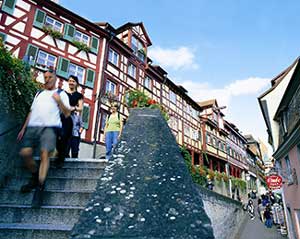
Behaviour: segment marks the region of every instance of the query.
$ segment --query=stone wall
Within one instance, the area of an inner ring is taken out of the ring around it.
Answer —
[[[234,239],[243,225],[246,215],[242,208],[242,203],[241,203],[230,198],[219,194],[213,191],[208,190],[205,188],[199,186],[198,191],[202,199],[204,204],[204,208],[207,214],[211,220],[215,238],[222,239]]]
[[[1,113],[0,111],[0,168],[0,186],[5,180],[12,172],[16,163],[19,162],[19,155],[18,157],[19,146],[16,141],[17,135],[20,128],[20,124],[17,124],[17,123],[14,119],[3,112]]]

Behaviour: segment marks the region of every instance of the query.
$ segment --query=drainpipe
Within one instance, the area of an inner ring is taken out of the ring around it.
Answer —
[[[105,49],[104,58],[103,62],[104,62],[102,69],[102,75],[100,85],[101,83],[100,90],[99,95],[98,95],[96,100],[97,102],[97,111],[96,118],[94,135],[93,150],[93,158],[96,158],[97,139],[99,125],[100,117],[100,111],[101,103],[101,98],[105,93],[105,80],[104,75],[107,61],[108,55],[108,51],[110,43],[113,39],[115,35],[113,32],[109,31],[110,37],[108,41],[106,42]]]

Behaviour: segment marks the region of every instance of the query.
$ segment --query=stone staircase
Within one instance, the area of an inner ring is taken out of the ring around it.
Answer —
[[[96,189],[97,180],[100,178],[106,163],[105,160],[85,159],[67,159],[62,169],[57,169],[51,166],[49,171],[44,194],[43,207],[36,209],[31,207],[33,192],[26,194],[21,194],[19,191],[20,187],[28,181],[30,174],[21,165],[14,170],[13,176],[0,189],[0,237],[2,239],[58,239],[65,239],[70,237],[70,233],[73,226],[77,221],[81,212],[85,207],[91,194]]]

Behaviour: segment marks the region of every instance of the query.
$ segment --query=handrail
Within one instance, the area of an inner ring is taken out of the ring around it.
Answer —
[[[0,133],[0,137],[5,135],[11,132],[16,129],[20,126],[20,123],[16,124],[12,127]]]

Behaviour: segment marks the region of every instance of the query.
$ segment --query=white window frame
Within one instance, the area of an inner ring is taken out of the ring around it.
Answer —
[[[176,94],[172,91],[170,89],[169,94],[169,99],[172,103],[176,104]]]
[[[119,54],[111,48],[109,50],[108,61],[117,66],[118,66],[119,60]]]
[[[127,71],[128,75],[135,79],[136,79],[136,75],[137,69],[135,65],[129,62],[128,65]]]
[[[44,25],[47,27],[49,27],[56,31],[60,32],[61,34],[63,30],[63,23],[47,15],[45,19],[45,21]],[[50,23],[49,20],[52,20],[53,22],[54,23]],[[60,26],[59,28],[56,24],[59,24]]]
[[[293,183],[293,173],[291,163],[288,155],[286,155],[284,159],[285,159],[286,169],[286,173],[288,177],[288,183],[291,184]]]
[[[117,84],[113,82],[108,79],[106,81],[105,88],[105,92],[108,93],[114,93],[112,94],[116,95],[117,88]]]
[[[144,84],[143,82],[144,87],[148,88],[146,89],[151,89],[152,87],[152,79],[150,77],[146,76],[144,79]]]
[[[36,63],[41,65],[45,65],[47,68],[51,67],[55,68],[57,61],[57,57],[44,51],[40,50],[39,49],[37,56]],[[40,58],[41,55],[39,54],[46,54],[46,57],[42,60],[44,60],[44,63],[42,63],[38,62]],[[50,58],[50,56],[55,58],[54,61],[50,61],[49,56]],[[51,62],[54,64],[49,64]]]
[[[87,45],[88,46],[89,46],[90,38],[89,36],[77,30],[76,30],[74,35],[74,39],[77,41],[81,42]],[[79,35],[81,36],[78,36]]]
[[[191,137],[191,131],[190,126],[186,125],[184,125],[184,135],[190,137]]]
[[[86,71],[85,68],[82,67],[72,63],[69,64],[68,73],[70,75],[74,75],[78,77],[79,84],[83,84],[84,83],[85,75]],[[71,67],[74,67],[75,69],[75,71],[70,72],[72,71],[70,71]],[[81,72],[82,72],[82,75],[78,73]]]

